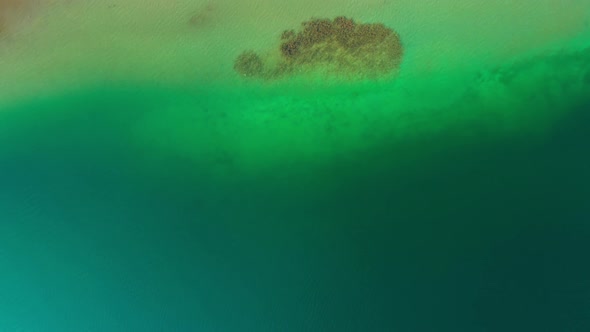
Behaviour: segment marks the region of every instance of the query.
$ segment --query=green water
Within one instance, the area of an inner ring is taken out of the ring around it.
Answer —
[[[268,84],[239,80],[227,72],[213,80],[201,75],[183,77],[184,56],[197,48],[177,49],[171,65],[155,55],[154,63],[184,78],[175,81],[137,60],[120,67],[119,48],[94,50],[114,56],[103,61],[116,67],[112,72],[97,74],[102,68],[88,50],[67,58],[52,53],[47,62],[63,60],[41,73],[29,73],[7,63],[38,64],[32,54],[21,59],[7,50],[0,69],[0,119],[0,331],[575,331],[590,330],[590,268],[586,264],[590,243],[590,50],[583,37],[565,47],[530,49],[504,61],[485,61],[483,47],[467,58],[429,72],[416,70],[421,54],[416,43],[426,37],[417,30],[407,35],[408,55],[397,78],[378,82],[341,82],[300,78]],[[70,41],[61,55],[85,43]],[[454,59],[447,54],[432,62]],[[114,37],[113,46],[125,44]],[[90,23],[80,31],[93,31]]]
[[[187,92],[128,87],[98,88],[16,105],[2,116],[0,179],[1,241],[1,329],[8,331],[163,331],[525,331],[583,331],[590,327],[587,255],[590,232],[589,101],[567,89],[564,95],[578,100],[552,99],[552,107],[563,105],[559,117],[541,130],[501,131],[486,122],[462,122],[424,134],[372,144],[349,155],[335,153],[321,162],[292,164],[287,168],[269,167],[243,173],[231,159],[231,144],[224,145],[229,159],[196,156],[162,145],[150,151],[136,127],[167,104],[201,99],[211,113],[242,111],[215,106],[224,102],[206,93],[192,99]],[[194,134],[203,151],[212,152],[218,141],[207,132]],[[544,99],[557,81],[538,82],[539,98]],[[468,99],[455,106],[461,113],[472,105]],[[272,159],[263,153],[258,166]],[[162,123],[163,129],[181,123]],[[244,150],[255,157],[260,150]],[[529,105],[543,104],[533,99]]]

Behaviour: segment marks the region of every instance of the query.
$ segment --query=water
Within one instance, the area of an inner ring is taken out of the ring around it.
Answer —
[[[138,75],[132,67],[125,77],[70,68],[60,75],[56,64],[43,74],[56,80],[54,88],[30,77],[2,82],[0,129],[0,331],[586,331],[590,326],[590,269],[585,265],[590,234],[590,117],[588,48],[575,46],[556,52],[543,51],[521,60],[443,68],[427,75],[414,70],[390,82],[348,83],[292,81],[268,85],[235,81],[197,79],[175,81],[175,65],[160,64],[172,72],[169,76]],[[97,65],[90,53],[78,57]],[[4,73],[20,71],[1,65]],[[110,61],[119,62],[117,47]]]

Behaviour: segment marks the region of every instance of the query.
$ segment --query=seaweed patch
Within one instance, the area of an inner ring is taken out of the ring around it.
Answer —
[[[278,61],[269,61],[250,49],[243,52],[235,59],[234,68],[236,72],[245,77],[259,78],[265,80],[273,80],[304,73],[319,72],[328,76],[351,79],[377,78],[391,75],[397,72],[402,61],[404,51],[400,36],[397,32],[381,23],[357,23],[351,18],[340,16],[333,19],[314,19],[303,22],[299,31],[291,30],[284,30],[281,34],[278,49]]]

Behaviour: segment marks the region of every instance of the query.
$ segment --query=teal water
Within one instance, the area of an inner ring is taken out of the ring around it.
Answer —
[[[345,159],[291,181],[276,174],[223,182],[208,175],[207,166],[175,154],[154,156],[131,140],[128,131],[140,117],[153,109],[161,96],[153,92],[103,88],[28,103],[3,115],[0,155],[1,265],[0,330],[19,331],[586,331],[590,326],[590,270],[585,262],[590,248],[590,159],[587,152],[590,139],[589,100],[581,100],[541,135],[501,137],[456,128],[441,132],[434,139],[416,139],[392,146],[385,144],[368,152],[362,160]]]
[[[255,5],[226,1],[129,1],[119,3],[56,1],[25,6],[2,18],[6,28],[0,36],[0,331],[466,331],[590,331],[590,269],[586,263],[590,245],[590,62],[588,4],[580,0],[522,2],[511,7],[501,0],[478,3],[456,0],[445,2],[331,0],[306,4],[257,0]],[[327,80],[303,75],[271,83],[245,80],[232,70],[234,58],[247,48],[269,55],[280,32],[314,16],[331,17],[347,14],[366,22],[382,22],[400,33],[405,50],[398,76],[380,81]]]

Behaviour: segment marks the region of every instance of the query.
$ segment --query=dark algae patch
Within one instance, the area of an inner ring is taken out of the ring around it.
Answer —
[[[235,63],[235,70],[245,77],[252,77],[258,75],[264,71],[264,64],[263,60],[259,55],[252,51],[245,51],[239,55]]]
[[[265,58],[253,51],[249,50],[243,52],[236,59],[234,65],[235,71],[245,77],[253,77],[265,80],[272,80],[307,73],[319,73],[332,77],[351,79],[377,78],[392,75],[398,70],[402,61],[404,50],[399,34],[392,29],[380,23],[359,23],[350,18],[340,16],[333,19],[313,19],[302,23],[299,31],[291,30],[282,31],[278,51],[278,60]]]

